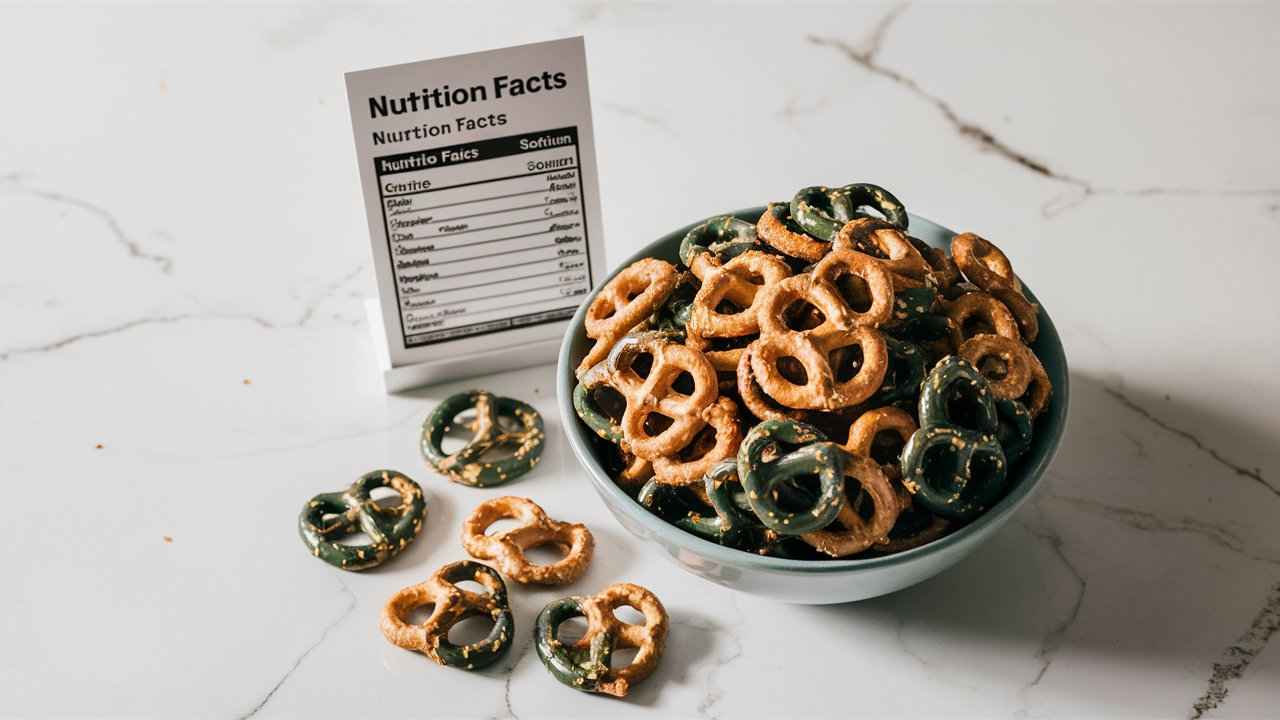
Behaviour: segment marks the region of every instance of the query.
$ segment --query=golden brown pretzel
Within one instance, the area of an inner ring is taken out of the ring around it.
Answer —
[[[887,345],[877,329],[857,325],[858,315],[849,308],[834,285],[801,274],[765,289],[759,313],[761,336],[751,347],[750,357],[754,379],[768,395],[781,404],[795,409],[831,410],[846,407],[865,401],[880,387],[888,366]],[[853,377],[838,381],[830,360],[834,350],[858,345],[863,355],[861,366]],[[787,326],[786,315],[789,307],[800,300],[818,308],[824,318],[816,327],[795,331]],[[804,372],[803,382],[796,382],[783,375],[779,361],[797,362]]]
[[[730,398],[720,397],[715,403],[702,411],[701,416],[706,424],[701,433],[695,436],[691,442],[675,454],[657,457],[652,461],[653,473],[659,483],[671,485],[688,485],[700,487],[704,476],[717,462],[735,456],[742,439],[742,432],[739,424],[737,405]],[[710,442],[702,441],[710,434]]]
[[[891,483],[878,464],[867,456],[849,455],[844,461],[844,473],[846,477],[845,500],[836,518],[840,528],[830,527],[801,535],[802,540],[821,552],[834,557],[845,557],[866,550],[887,537],[901,511],[901,502]],[[870,520],[864,520],[858,510],[862,502],[873,502],[873,512]],[[850,478],[861,488],[856,494],[850,495]]]
[[[896,407],[888,406],[865,411],[850,427],[845,448],[855,455],[872,458],[873,445],[879,433],[888,431],[896,433],[904,444],[918,428],[917,423],[910,413]],[[883,467],[890,477],[900,476],[900,469],[896,463],[891,463]]]
[[[593,554],[594,542],[592,534],[583,524],[561,522],[548,517],[541,507],[527,498],[505,496],[488,500],[476,507],[462,526],[461,539],[464,548],[473,557],[494,562],[500,571],[511,579],[522,584],[559,585],[571,583],[584,573]],[[552,544],[565,551],[564,557],[555,563],[540,565],[531,563],[525,555],[526,549]],[[518,525],[492,535],[485,534],[490,525],[501,519],[513,519],[519,521]]]
[[[587,337],[597,341],[577,367],[576,374],[580,376],[605,357],[618,340],[642,323],[657,309],[675,287],[679,274],[674,265],[655,258],[642,258],[621,271],[600,290],[587,309],[584,326]]]
[[[690,443],[707,422],[702,415],[718,398],[718,380],[714,369],[702,353],[674,342],[656,333],[646,333],[626,337],[610,353],[607,362],[611,383],[626,399],[626,409],[620,422],[626,450],[639,457],[652,461],[665,456],[673,456]],[[641,353],[649,353],[653,359],[648,375],[642,378],[631,365]],[[654,435],[647,430],[646,421],[655,413],[671,420],[671,424]],[[688,373],[693,383],[692,391],[687,396],[671,387],[683,373]]]
[[[1006,305],[1016,319],[1023,339],[1028,343],[1034,342],[1038,334],[1038,307],[1023,295],[1021,283],[1004,253],[993,244],[973,233],[965,233],[952,238],[951,250],[956,264],[967,279]]]
[[[738,397],[749,412],[759,420],[793,419],[807,421],[811,413],[805,410],[790,408],[782,405],[765,394],[753,374],[751,355],[755,342],[742,351],[736,370],[736,377]]]
[[[944,314],[951,319],[956,335],[954,342],[957,349],[964,340],[979,334],[994,334],[1017,341],[1022,338],[1015,318],[1005,305],[987,293],[973,291],[964,293],[952,301],[941,301]],[[976,332],[967,331],[966,325],[973,318],[981,322]]]
[[[848,322],[855,326],[879,327],[892,319],[894,300],[894,285],[889,273],[875,258],[857,251],[837,250],[828,254],[813,267],[812,274],[814,284],[834,288],[837,294],[844,300],[838,289],[840,281],[847,276],[858,277],[865,286],[865,294],[869,296],[870,306],[866,311],[860,312],[848,307]]]
[[[1038,363],[1033,353],[1018,340],[992,334],[978,334],[967,340],[960,346],[958,354],[979,370],[988,378],[992,397],[999,400],[1012,400],[1022,397],[1027,391],[1032,379],[1032,362]],[[1003,376],[987,372],[987,361],[992,358],[999,359]]]
[[[842,227],[833,241],[834,250],[856,251],[868,254],[892,274],[895,289],[900,289],[923,286],[925,276],[932,268],[919,251],[899,228],[880,220],[871,218],[858,218],[847,223]]]
[[[742,349],[711,350],[708,338],[744,338],[759,333],[756,303],[761,288],[790,276],[790,269],[781,258],[757,251],[748,251],[721,265],[705,269],[702,285],[692,301],[690,315],[686,330],[688,345],[703,352],[719,371],[734,371]],[[741,309],[734,313],[723,313],[717,308],[726,300]]]

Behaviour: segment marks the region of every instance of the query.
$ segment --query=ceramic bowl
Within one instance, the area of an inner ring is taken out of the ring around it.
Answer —
[[[1069,400],[1068,370],[1059,334],[1042,305],[1039,335],[1033,346],[1054,386],[1051,405],[1036,421],[1032,448],[1010,470],[1012,475],[1008,495],[974,521],[949,535],[919,548],[887,556],[867,559],[797,560],[763,556],[728,548],[692,535],[650,513],[613,483],[596,455],[594,434],[578,419],[572,406],[572,392],[576,383],[573,371],[591,344],[583,329],[585,313],[595,293],[585,300],[572,319],[560,351],[557,370],[557,393],[563,428],[570,445],[596,492],[624,528],[688,571],[704,579],[746,593],[794,603],[815,604],[843,603],[878,596],[916,584],[950,567],[992,537],[1036,490],[1059,446],[1065,426]],[[678,264],[678,248],[682,238],[696,223],[664,235],[618,265],[622,269],[641,257],[658,257]],[[954,233],[921,217],[910,216],[910,234],[933,246],[947,248]],[[733,214],[753,223],[765,209],[757,206]],[[1033,292],[1024,286],[1028,298],[1035,299]]]

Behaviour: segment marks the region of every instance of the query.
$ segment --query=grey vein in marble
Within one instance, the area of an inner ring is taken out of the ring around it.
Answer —
[[[742,657],[744,652],[743,644],[737,633],[730,629],[732,625],[746,622],[735,595],[730,595],[729,600],[735,617],[729,626],[715,625],[706,626],[684,620],[673,620],[671,625],[685,627],[707,633],[714,638],[730,640],[733,648],[726,654],[712,657],[713,665],[707,672],[704,682],[704,693],[696,708],[697,715],[712,720],[719,720],[719,715],[711,710],[724,696],[724,691],[719,684],[719,673],[727,666]]]
[[[663,132],[672,137],[678,136],[674,129],[659,117],[632,106],[607,101],[599,103],[603,108],[634,119]]]
[[[367,263],[361,263],[351,271],[344,273],[341,277],[325,286],[319,295],[305,306],[296,324],[300,327],[304,327],[313,318],[315,313],[323,303],[339,291],[342,287],[360,274],[367,267]]]
[[[21,347],[0,351],[0,361],[6,361],[14,357],[24,355],[53,352],[85,340],[104,337],[121,333],[140,327],[158,324],[171,324],[196,319],[234,319],[247,320],[271,330],[275,326],[259,316],[201,313],[182,314],[139,318],[104,328],[77,333],[40,345]]]
[[[115,239],[131,257],[157,264],[163,274],[172,274],[174,260],[170,257],[144,250],[140,244],[128,236],[115,216],[104,208],[81,198],[57,192],[44,190],[30,186],[21,179],[21,175],[15,173],[4,177],[4,184],[18,192],[89,213],[102,221]]]
[[[1224,189],[1211,189],[1184,187],[1149,187],[1126,189],[1100,187],[1090,181],[1050,168],[1048,164],[1005,143],[984,127],[963,118],[942,98],[924,89],[916,80],[879,62],[877,56],[893,24],[906,8],[905,4],[893,8],[879,21],[866,41],[857,47],[839,38],[811,34],[805,39],[813,45],[837,50],[858,66],[874,74],[894,82],[935,107],[960,135],[974,141],[982,148],[1042,177],[1072,186],[1078,194],[1064,201],[1059,196],[1049,199],[1041,208],[1042,216],[1049,219],[1095,195],[1130,196],[1174,195],[1181,196],[1203,195],[1219,197],[1240,196],[1280,196],[1280,188]]]
[[[259,702],[248,712],[239,716],[239,720],[245,720],[257,714],[272,698],[276,693],[298,669],[309,655],[325,641],[332,630],[342,623],[357,607],[358,601],[356,596],[340,577],[338,581],[343,593],[348,596],[348,604],[341,614],[325,626],[320,635],[304,652],[300,654],[285,673],[279,679]]]
[[[1158,427],[1190,442],[1198,449],[1226,468],[1230,469],[1238,475],[1251,479],[1264,487],[1276,496],[1280,497],[1280,490],[1266,481],[1261,474],[1261,468],[1247,468],[1226,458],[1216,450],[1208,446],[1195,435],[1188,431],[1173,426],[1161,420],[1116,389],[1104,385],[1103,390],[1118,402]]]
[[[1072,607],[1066,616],[1046,633],[1035,655],[1041,666],[1035,677],[1020,691],[1023,695],[1028,692],[1042,681],[1049,669],[1068,631],[1078,618],[1087,590],[1088,582],[1066,555],[1063,548],[1064,542],[1061,536],[1046,522],[1041,529],[1024,522],[1020,523],[1026,531],[1045,542],[1058,558],[1074,579],[1078,589]]]
[[[1207,687],[1203,695],[1194,703],[1191,714],[1192,720],[1198,720],[1208,711],[1218,707],[1227,697],[1229,690],[1228,685],[1230,681],[1241,678],[1254,659],[1261,653],[1280,626],[1280,582],[1271,588],[1263,605],[1243,635],[1223,652],[1219,662],[1213,664]]]

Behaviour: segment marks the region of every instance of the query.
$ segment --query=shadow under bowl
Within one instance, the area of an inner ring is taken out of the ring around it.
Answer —
[[[584,335],[585,312],[604,282],[583,302],[572,319],[560,351],[557,369],[557,394],[562,423],[572,451],[587,472],[590,482],[620,524],[635,536],[662,550],[663,554],[694,575],[735,590],[787,602],[810,604],[842,603],[879,596],[919,583],[954,565],[990,538],[1036,490],[1058,448],[1065,428],[1069,401],[1068,367],[1058,331],[1042,306],[1039,317],[1039,334],[1032,346],[1053,384],[1053,396],[1049,406],[1036,420],[1032,447],[1010,470],[1010,486],[1005,497],[975,520],[947,536],[917,548],[886,556],[862,559],[798,560],[763,556],[722,546],[684,531],[654,515],[616,486],[596,454],[594,433],[578,419],[571,403],[576,380],[574,370],[593,342]],[[642,257],[657,257],[678,265],[679,242],[695,223],[661,237],[622,262],[610,277]],[[948,248],[953,232],[919,216],[910,215],[910,234],[935,247]],[[763,206],[731,213],[753,223],[764,210]],[[1024,285],[1025,294],[1035,302],[1033,291]]]

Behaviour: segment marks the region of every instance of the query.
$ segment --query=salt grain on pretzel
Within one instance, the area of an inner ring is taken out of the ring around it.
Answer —
[[[478,506],[462,525],[461,544],[472,557],[494,562],[503,574],[521,584],[560,585],[571,583],[584,573],[593,554],[594,542],[592,534],[583,524],[562,522],[549,518],[541,507],[527,498],[505,496],[486,501]],[[544,565],[532,564],[524,553],[530,548],[553,545],[564,551],[564,557],[556,562]],[[485,534],[492,524],[503,519],[517,520],[519,524],[493,535]]]

